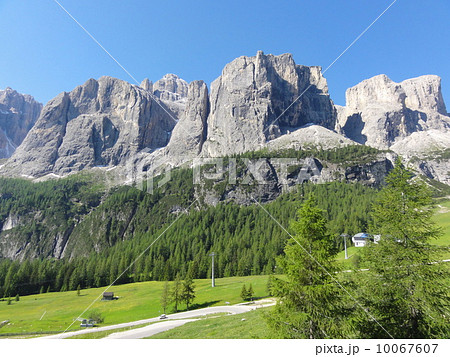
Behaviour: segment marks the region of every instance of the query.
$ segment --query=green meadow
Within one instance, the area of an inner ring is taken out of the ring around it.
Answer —
[[[81,290],[81,295],[77,296],[76,291],[48,293],[20,297],[20,302],[13,301],[8,306],[6,300],[0,301],[0,323],[7,319],[10,323],[0,328],[0,337],[11,334],[57,332],[63,331],[98,297],[102,294],[104,288]],[[113,291],[119,299],[111,301],[96,301],[90,309],[101,313],[105,321],[97,326],[103,326],[144,319],[158,316],[162,313],[160,305],[160,296],[165,282],[142,282],[111,287],[108,291]],[[203,279],[195,280],[196,290],[196,297],[193,308],[198,308],[219,305],[223,305],[227,302],[234,304],[241,302],[240,294],[243,284],[249,285],[251,283],[256,297],[267,296],[267,276],[247,276],[216,279],[216,287],[212,288],[210,279]],[[80,330],[79,322],[75,322],[69,330]],[[178,309],[186,309],[183,303]],[[88,317],[90,313],[86,313],[82,317]],[[168,312],[172,312],[172,306],[170,306]]]
[[[268,307],[241,314],[224,316],[216,318],[201,319],[197,321],[191,322],[179,327],[148,337],[151,339],[243,339],[266,338],[270,338],[268,327],[266,322],[264,316],[272,307]]]

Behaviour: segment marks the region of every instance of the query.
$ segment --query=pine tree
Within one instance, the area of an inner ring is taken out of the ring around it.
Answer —
[[[370,311],[383,328],[370,321],[363,314],[358,321],[358,328],[363,338],[387,338],[389,334],[396,338],[431,338],[448,337],[450,333],[450,302],[445,278],[448,274],[448,268],[438,263],[440,248],[430,245],[430,241],[440,236],[440,229],[432,222],[431,199],[429,189],[408,170],[398,158],[394,168],[386,178],[387,186],[380,191],[378,199],[373,206],[371,231],[381,235],[378,244],[370,244],[363,250],[362,261],[370,271],[359,274],[356,282],[359,286],[360,300]]]
[[[174,308],[175,312],[177,312],[179,303],[182,301],[181,297],[182,289],[182,285],[179,274],[177,274],[170,293],[170,302],[174,304]]]
[[[15,297],[15,301],[17,302],[20,301],[20,297],[18,293]]]
[[[77,287],[77,296],[80,296],[81,294],[81,287],[79,284]]]
[[[269,296],[273,296],[272,292],[273,282],[273,275],[269,275],[267,282],[266,289],[267,293]]]
[[[169,305],[170,299],[170,294],[169,283],[166,281],[162,292],[160,300],[161,307],[163,310],[164,315],[166,312],[167,306]]]
[[[7,301],[7,305],[11,305],[12,302],[10,297],[8,297]]]
[[[244,284],[241,291],[240,296],[242,299],[242,300],[246,301],[248,297],[247,289],[246,288],[245,284]]]
[[[283,338],[331,338],[346,337],[344,321],[347,313],[343,307],[342,292],[328,272],[332,273],[338,270],[334,262],[336,251],[332,237],[327,233],[326,222],[323,211],[317,207],[314,197],[310,196],[297,212],[298,220],[291,223],[291,228],[295,235],[288,240],[285,249],[285,256],[279,260],[278,265],[282,266],[286,279],[272,278],[274,295],[279,297],[278,303],[267,317],[269,326],[273,331],[274,337]]]
[[[250,284],[248,289],[247,292],[247,300],[253,300],[254,290],[253,292],[252,284]]]
[[[195,298],[195,285],[193,280],[190,274],[189,273],[186,277],[185,282],[184,280],[182,288],[181,299],[186,303],[186,307],[188,311],[189,310],[189,306],[193,301]]]

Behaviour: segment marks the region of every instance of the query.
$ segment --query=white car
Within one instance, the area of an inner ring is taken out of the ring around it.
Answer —
[[[169,318],[165,315],[167,314],[163,314],[159,316],[159,318],[160,320]]]

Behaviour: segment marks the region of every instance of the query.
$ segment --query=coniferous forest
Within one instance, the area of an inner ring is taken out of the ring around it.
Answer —
[[[214,251],[217,255],[216,273],[218,277],[258,274],[268,274],[276,272],[275,258],[281,254],[287,237],[275,222],[257,206],[241,206],[231,203],[220,204],[215,207],[193,207],[187,214],[169,213],[162,206],[153,204],[158,198],[129,187],[122,187],[109,195],[101,206],[101,211],[92,213],[85,224],[74,228],[80,230],[80,239],[91,240],[96,239],[104,247],[100,252],[84,250],[88,244],[75,247],[76,255],[58,259],[47,257],[17,261],[2,259],[0,263],[0,296],[22,295],[48,291],[75,290],[79,284],[82,288],[103,286],[113,282],[121,272],[165,230],[172,221],[177,220],[167,231],[133,266],[116,284],[150,280],[173,280],[178,271],[184,277],[191,263],[195,278],[204,278],[210,275],[210,253]],[[322,185],[302,184],[296,192],[285,194],[264,207],[286,227],[301,203],[309,193],[314,192],[321,207],[327,212],[330,231],[337,236],[343,233],[354,233],[367,229],[369,207],[377,191],[359,184],[348,184],[336,182]],[[56,181],[35,185],[25,181],[15,180],[11,183],[19,199],[2,201],[9,202],[9,207],[2,203],[2,212],[25,212],[27,207],[38,207],[46,211],[46,216],[52,217],[53,222],[41,226],[37,223],[27,227],[16,227],[17,231],[24,229],[31,239],[38,234],[50,234],[49,227],[67,228],[79,217],[94,206],[102,198],[92,190],[88,190],[88,184],[81,181],[65,182],[64,190],[55,189]],[[133,232],[124,234],[124,222],[113,215],[108,216],[106,223],[97,218],[107,212],[125,212],[134,211],[135,220],[127,228]],[[2,185],[2,194],[4,198],[8,185]],[[335,239],[340,249],[341,239]]]

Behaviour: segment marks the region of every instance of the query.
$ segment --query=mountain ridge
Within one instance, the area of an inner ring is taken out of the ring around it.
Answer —
[[[441,80],[438,76],[428,75],[395,83],[385,75],[377,75],[346,90],[346,107],[336,106],[329,95],[327,81],[322,75],[320,67],[297,65],[291,54],[273,55],[259,51],[254,57],[242,56],[227,64],[218,78],[212,82],[210,90],[203,81],[186,82],[172,73],[153,83],[145,79],[139,87],[118,79],[103,77],[97,80],[92,79],[68,93],[62,93],[47,104],[38,120],[23,142],[0,170],[0,174],[13,176],[42,177],[50,174],[60,176],[96,167],[115,169],[120,177],[132,170],[158,172],[161,166],[176,167],[190,162],[194,159],[230,155],[267,148],[271,150],[295,147],[301,149],[312,145],[331,147],[360,144],[382,149],[389,149],[409,160],[414,156],[417,170],[443,182],[450,183],[448,163],[438,163],[428,156],[433,152],[446,149],[450,140],[450,120],[441,93]],[[417,139],[421,143],[415,148]]]

